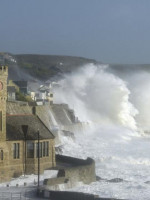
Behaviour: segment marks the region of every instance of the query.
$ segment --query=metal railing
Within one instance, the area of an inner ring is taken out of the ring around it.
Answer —
[[[0,200],[28,200],[37,199],[36,194],[37,194],[37,190],[33,189],[35,190],[26,190],[22,192],[8,192],[10,191],[6,192],[0,192]]]

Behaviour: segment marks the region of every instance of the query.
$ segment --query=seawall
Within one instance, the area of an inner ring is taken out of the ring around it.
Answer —
[[[65,156],[60,155],[56,155],[56,168],[58,171],[57,178],[51,179],[46,179],[44,180],[44,184],[46,189],[54,190],[58,190],[62,189],[62,186],[65,189],[74,187],[79,183],[85,184],[89,184],[92,182],[96,181],[95,166],[95,162],[93,159],[89,158],[86,159],[86,160]]]
[[[41,197],[46,199],[55,200],[123,200],[123,199],[107,198],[103,198],[96,195],[85,193],[78,192],[62,191],[39,191],[40,198]]]

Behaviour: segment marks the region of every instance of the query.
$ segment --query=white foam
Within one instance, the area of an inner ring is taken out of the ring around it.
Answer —
[[[109,66],[96,66],[92,64],[86,66],[69,76],[65,76],[64,80],[59,84],[63,85],[56,92],[55,96],[58,103],[67,103],[71,108],[75,109],[75,112],[79,119],[85,122],[91,122],[86,125],[88,131],[84,134],[76,134],[76,142],[69,140],[64,140],[63,153],[66,155],[74,156],[82,158],[91,157],[95,159],[96,163],[96,172],[99,177],[109,180],[116,178],[123,179],[123,182],[113,183],[114,182],[102,181],[93,183],[88,186],[77,187],[74,190],[78,191],[89,192],[100,195],[102,197],[109,197],[129,199],[143,199],[148,200],[150,195],[150,185],[146,184],[146,182],[150,181],[149,169],[150,161],[149,157],[150,153],[150,139],[141,134],[143,129],[148,127],[149,119],[149,103],[150,96],[149,92],[150,78],[148,74],[146,74],[146,79],[144,83],[144,76],[139,73],[136,80],[136,74],[130,78],[126,77],[126,82],[105,70]],[[138,79],[142,80],[143,85],[139,85],[142,83]]]
[[[57,88],[55,92],[55,102],[60,103],[67,103],[70,107],[74,109],[76,114],[81,121],[90,121],[98,123],[117,123],[136,130],[136,123],[134,117],[138,112],[134,107],[129,101],[130,92],[127,87],[125,82],[112,74],[105,72],[102,66],[96,66],[91,64],[86,66],[69,76],[69,75],[65,76],[64,80],[60,80],[60,84],[62,87]]]

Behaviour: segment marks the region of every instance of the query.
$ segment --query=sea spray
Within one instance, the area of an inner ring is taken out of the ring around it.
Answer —
[[[145,130],[150,130],[150,114],[149,110],[150,106],[150,74],[141,70],[142,71],[136,71],[129,76],[127,80],[129,84],[128,85],[129,88],[131,92],[130,99],[131,103],[135,105],[139,112],[139,114],[135,116],[135,119],[139,127],[140,127]]]
[[[87,130],[84,134],[80,133],[76,134],[76,141],[64,138],[63,154],[82,158],[91,157],[95,159],[96,163],[96,174],[103,179],[92,184],[80,187],[74,188],[75,191],[89,192],[100,195],[102,197],[130,199],[143,199],[148,200],[150,195],[149,184],[150,179],[149,173],[150,137],[145,138],[137,132],[137,127],[139,127],[140,119],[140,114],[142,111],[143,100],[137,99],[137,98],[142,88],[141,94],[144,98],[150,95],[146,94],[147,86],[144,80],[144,76],[142,79],[144,84],[140,86],[140,83],[136,84],[136,75],[122,79],[106,70],[109,67],[103,65],[97,66],[90,64],[69,75],[65,75],[63,80],[60,81],[61,87],[56,90],[55,95],[55,100],[59,103],[66,103],[75,110],[75,114],[78,116],[79,120],[86,122]],[[120,182],[116,183],[112,180],[123,180]],[[142,114],[143,121],[140,125],[144,124],[144,115]],[[138,113],[137,108],[141,111]],[[135,81],[135,84],[131,84]],[[140,73],[139,76],[141,78]]]
[[[138,126],[138,128],[142,129],[148,133],[150,133],[150,120],[149,122],[150,114],[149,110],[150,106],[150,66],[148,65],[109,65],[106,70],[108,73],[112,73],[116,75],[115,76],[119,77],[128,84],[127,85],[127,86],[130,92],[129,99],[129,100],[139,112],[135,117],[134,117]]]
[[[55,102],[60,103],[66,103],[75,110],[75,114],[79,117],[80,120],[86,122],[90,121],[95,122],[99,124],[116,124],[124,126],[136,130],[136,123],[134,117],[138,112],[133,105],[129,102],[129,98],[130,92],[127,87],[125,82],[116,76],[105,71],[106,66],[102,65],[97,66],[93,64],[89,64],[78,70],[70,75],[65,75],[63,80],[58,83],[62,86],[57,88],[55,92]]]
[[[149,157],[150,153],[150,137],[139,134],[137,130],[149,124],[149,102],[150,97],[149,90],[149,75],[147,72],[137,71],[130,73],[124,77],[119,78],[116,73],[115,75],[106,70],[110,66],[96,66],[92,64],[83,67],[70,75],[65,75],[63,80],[60,81],[61,88],[56,89],[55,98],[58,103],[68,103],[70,107],[74,109],[76,114],[80,120],[86,122],[87,130],[83,135],[83,133],[75,134],[76,138],[76,141],[64,138],[63,154],[82,158],[91,157],[96,161],[96,174],[102,179],[89,185],[74,188],[75,191],[89,192],[94,194],[98,194],[102,197],[117,198],[137,200],[149,200],[150,193],[149,186],[150,179],[149,170],[150,161]],[[121,180],[121,182],[116,182],[113,180]]]

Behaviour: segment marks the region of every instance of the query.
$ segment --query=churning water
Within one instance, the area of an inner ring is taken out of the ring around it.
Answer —
[[[111,68],[110,66],[104,65],[95,66],[93,63],[83,67],[70,75],[66,75],[63,80],[59,81],[62,87],[56,89],[55,98],[56,103],[65,103],[69,104],[70,108],[74,109],[77,117],[83,122],[87,122],[87,133],[76,133],[76,142],[65,140],[64,154],[81,157],[85,158],[89,156],[95,159],[96,163],[96,173],[101,179],[94,183],[76,188],[74,190],[88,192],[100,195],[102,197],[112,197],[128,199],[150,199],[150,139],[148,132],[150,129],[150,76],[149,71],[143,70],[142,68],[134,69],[127,68],[123,71]]]

